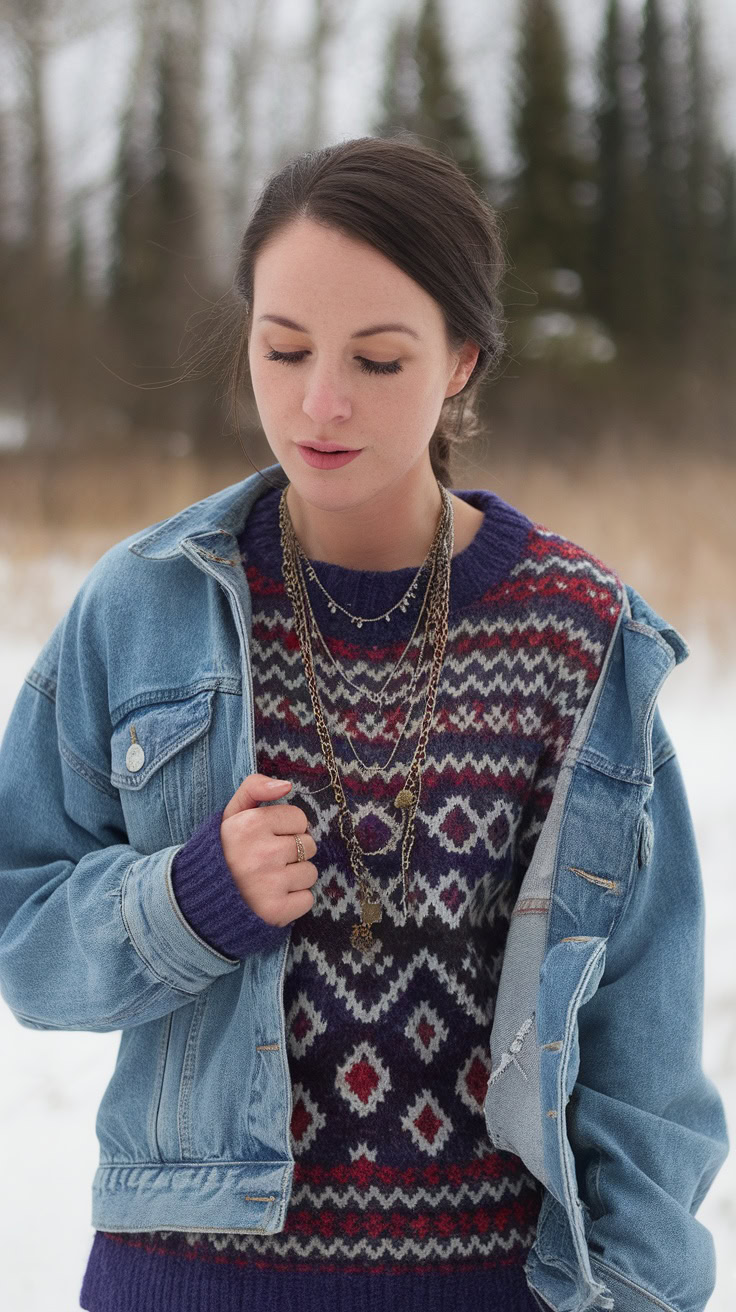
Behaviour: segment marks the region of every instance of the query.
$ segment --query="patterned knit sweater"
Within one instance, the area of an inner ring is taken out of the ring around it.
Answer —
[[[485,513],[473,541],[452,559],[449,629],[417,810],[409,879],[409,917],[401,924],[401,883],[383,898],[383,919],[373,927],[375,952],[365,957],[350,944],[350,926],[360,918],[354,880],[317,731],[290,604],[282,579],[277,487],[258,498],[239,541],[253,603],[251,655],[258,771],[294,784],[282,800],[304,809],[317,845],[313,908],[284,928],[271,926],[247,906],[230,874],[219,839],[224,801],[175,856],[172,881],[180,908],[198,934],[227,955],[244,957],[290,937],[283,992],[293,1101],[291,1145],[296,1165],[284,1230],[276,1234],[96,1233],[84,1278],[81,1306],[91,1312],[292,1312],[399,1312],[446,1312],[472,1304],[480,1312],[536,1312],[546,1304],[528,1289],[523,1266],[534,1239],[544,1189],[516,1155],[492,1148],[482,1111],[490,1068],[489,1036],[511,912],[549,806],[561,759],[595,684],[623,597],[620,578],[583,548],[537,524],[487,489],[455,491]],[[384,708],[362,692],[381,688],[413,632],[426,580],[424,573],[412,603],[385,622],[357,627],[309,581],[310,600],[331,656],[351,682],[342,678],[318,642],[312,642],[318,686],[353,825],[371,877],[386,890],[399,872],[402,823],[392,803],[412,760],[425,705],[427,651],[414,702],[407,695],[406,663]],[[346,609],[364,616],[380,615],[401,598],[417,570],[354,570],[314,560],[318,580]],[[372,773],[358,764],[347,736],[366,767],[385,764],[404,730],[390,768]],[[419,649],[415,638],[407,655],[414,665]]]

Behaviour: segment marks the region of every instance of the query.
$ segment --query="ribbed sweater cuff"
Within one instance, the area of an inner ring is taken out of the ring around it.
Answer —
[[[199,936],[215,949],[230,957],[244,957],[251,953],[275,948],[288,936],[291,926],[273,926],[252,910],[242,896],[227,864],[221,842],[220,828],[225,807],[209,815],[174,856],[171,873],[174,894],[182,914]]]

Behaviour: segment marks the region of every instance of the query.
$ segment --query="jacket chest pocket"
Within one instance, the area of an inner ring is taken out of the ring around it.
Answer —
[[[174,844],[184,843],[210,811],[209,732],[212,720],[215,689],[211,687],[191,695],[141,706],[127,713],[115,726],[111,739],[111,783],[118,788],[130,843],[139,852],[146,854]]]

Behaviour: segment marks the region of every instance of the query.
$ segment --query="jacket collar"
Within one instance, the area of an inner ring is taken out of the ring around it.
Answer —
[[[189,538],[206,538],[215,535],[238,537],[242,531],[253,504],[271,485],[286,486],[289,480],[281,465],[276,463],[191,505],[169,518],[134,536],[127,546],[129,550],[147,559],[162,560],[175,558],[183,554],[182,543]],[[662,647],[669,661],[679,664],[690,655],[689,647],[680,633],[665,619],[657,613],[632,585],[625,584],[623,600],[623,617],[629,627],[648,634]]]
[[[638,592],[631,584],[625,584],[623,602],[623,619],[629,629],[647,634],[663,649],[668,660],[674,659],[673,664],[680,665],[690,654],[690,648],[684,638],[674,626],[657,612]]]
[[[237,537],[241,533],[254,502],[265,493],[269,485],[286,486],[290,481],[280,464],[275,463],[241,481],[226,487],[207,497],[202,499],[147,530],[135,535],[128,545],[128,550],[147,559],[158,560],[172,559],[184,554],[182,544],[186,539],[212,536],[216,534]]]

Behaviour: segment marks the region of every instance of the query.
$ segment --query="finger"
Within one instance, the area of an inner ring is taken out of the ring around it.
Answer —
[[[310,831],[309,820],[303,809],[294,804],[283,802],[261,809],[270,811],[270,822],[273,827],[272,832],[277,835],[296,834],[302,837]]]
[[[305,858],[309,860],[314,856],[317,850],[317,844],[311,834],[307,833],[282,835],[284,841],[282,847],[284,855],[284,864],[295,864],[299,862],[298,850],[295,841],[295,836],[300,838]]]
[[[318,872],[316,866],[309,861],[294,863],[289,863],[286,868],[287,872],[288,892],[313,886],[318,878]]]

